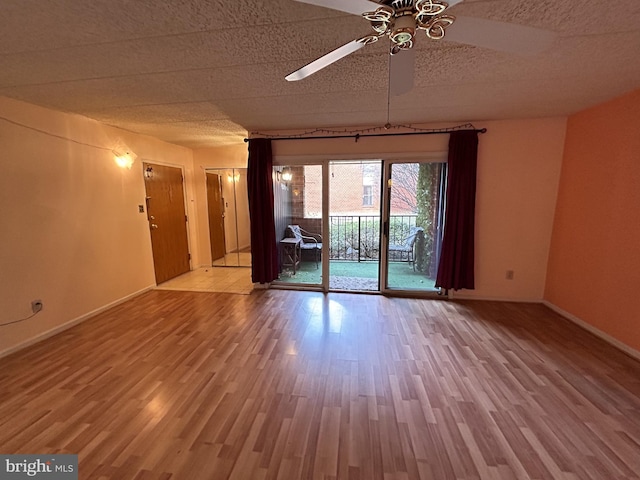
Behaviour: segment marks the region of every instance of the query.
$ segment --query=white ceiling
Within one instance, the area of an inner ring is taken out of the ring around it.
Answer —
[[[250,131],[373,125],[384,125],[387,121],[388,44],[380,40],[301,82],[286,82],[284,76],[340,45],[369,33],[368,23],[359,17],[290,0],[1,0],[0,5],[0,94],[60,111],[78,113],[111,125],[193,148],[237,143]],[[462,122],[501,119],[567,115],[640,87],[640,0],[467,0],[451,8],[450,13],[527,25],[559,33],[551,49],[534,57],[508,54],[418,36],[414,89],[410,93],[391,98],[390,123]]]

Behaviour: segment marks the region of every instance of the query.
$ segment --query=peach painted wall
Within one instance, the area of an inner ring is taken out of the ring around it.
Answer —
[[[476,202],[476,291],[461,291],[458,297],[481,298],[526,301],[541,301],[544,293],[546,271],[564,143],[566,119],[556,119],[511,121],[487,123],[488,133],[480,137]],[[506,278],[507,270],[514,270],[513,281]]]
[[[640,89],[627,95],[571,116],[568,121],[566,144],[553,232],[545,296],[546,301],[640,352],[640,243]]]
[[[199,228],[197,234],[197,241],[201,248],[201,253],[198,266],[211,266],[211,259],[210,240],[209,233],[205,168],[247,168],[248,154],[248,146],[245,142],[241,144],[218,147],[197,149],[193,151],[193,159],[195,175],[195,182],[194,186],[197,199],[197,211]],[[247,217],[244,222],[247,226],[246,231],[239,232],[241,238],[249,238],[248,229],[250,224]],[[239,219],[239,223],[243,220]]]
[[[191,150],[110,127],[77,115],[69,115],[9,99],[0,97],[0,141],[2,148],[0,173],[0,324],[29,316],[31,300],[42,299],[44,310],[30,320],[0,328],[0,356],[103,307],[155,285],[151,245],[146,213],[138,213],[138,205],[145,204],[142,160],[185,166],[188,214],[196,220],[193,190],[193,159]],[[125,145],[139,156],[130,170],[117,167],[111,149],[117,145]],[[196,238],[197,222],[190,222],[191,252],[196,260],[199,254]]]
[[[546,271],[564,143],[566,121],[563,117],[546,119],[478,122],[476,126],[488,128],[487,134],[480,135],[478,162],[478,175],[476,225],[476,289],[456,292],[456,298],[475,298],[523,301],[542,301],[544,292]],[[361,138],[357,143],[352,139],[274,142],[274,155],[285,163],[296,159],[351,158],[381,158],[433,156],[446,158],[448,135],[424,136],[373,138]],[[514,280],[506,280],[506,270],[515,271]]]

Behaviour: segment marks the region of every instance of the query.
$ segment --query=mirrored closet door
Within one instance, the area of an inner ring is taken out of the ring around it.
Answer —
[[[246,168],[228,168],[226,169],[206,169],[206,185],[212,262],[212,266],[218,266],[251,267],[250,226]]]

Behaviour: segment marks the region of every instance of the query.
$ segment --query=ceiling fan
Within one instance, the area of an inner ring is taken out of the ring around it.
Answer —
[[[299,2],[329,8],[364,17],[368,21],[373,32],[350,42],[328,53],[286,76],[285,80],[292,81],[301,80],[345,57],[386,36],[390,38],[390,53],[392,57],[390,67],[391,93],[395,95],[404,93],[412,88],[413,82],[414,45],[416,40],[416,34],[421,31],[431,40],[441,40],[445,38],[454,42],[514,53],[527,54],[539,53],[549,47],[555,37],[554,32],[531,27],[484,19],[449,15],[449,9],[465,0],[380,0],[380,4],[370,0],[294,0]]]

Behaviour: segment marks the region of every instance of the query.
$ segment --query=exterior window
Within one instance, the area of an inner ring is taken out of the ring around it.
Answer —
[[[373,186],[371,185],[363,185],[363,198],[362,205],[365,206],[373,206]]]

